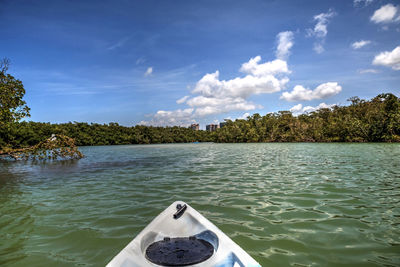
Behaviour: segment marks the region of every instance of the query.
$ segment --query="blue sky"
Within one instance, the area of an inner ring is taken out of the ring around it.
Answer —
[[[296,114],[335,104],[345,105],[351,96],[369,99],[384,91],[400,95],[400,3],[396,1],[364,0],[316,1],[260,1],[256,0],[238,1],[203,1],[199,0],[143,1],[116,0],[110,1],[0,0],[0,57],[8,57],[12,63],[9,72],[24,83],[26,91],[25,99],[31,108],[31,120],[58,123],[71,121],[104,123],[117,122],[123,125],[187,125],[194,122],[200,123],[202,128],[209,123],[242,117],[256,112],[262,114],[290,109]]]

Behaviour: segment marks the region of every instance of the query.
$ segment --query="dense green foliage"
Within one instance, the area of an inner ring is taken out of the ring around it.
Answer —
[[[122,126],[117,123],[101,124],[92,123],[92,124],[76,122],[72,123],[56,124],[33,122],[24,122],[14,123],[6,130],[0,130],[0,147],[6,146],[16,148],[34,145],[54,134],[66,135],[75,139],[77,145],[108,145],[192,142],[196,141],[205,142],[211,141],[216,142],[400,142],[400,99],[392,94],[381,94],[368,101],[353,97],[349,106],[336,106],[331,109],[321,109],[311,113],[294,116],[290,111],[282,111],[261,116],[256,113],[245,120],[227,121],[226,126],[214,132],[196,131],[182,127],[156,127],[140,126],[128,127]]]
[[[194,131],[190,129],[181,127],[150,127],[144,126],[126,127],[122,126],[117,123],[101,124],[92,123],[92,124],[76,122],[73,123],[55,124],[35,122],[21,122],[13,124],[9,132],[0,132],[0,147],[7,144],[12,147],[23,147],[33,145],[50,136],[53,134],[59,134],[68,136],[74,138],[78,146],[89,145],[110,145],[133,144],[170,143],[178,143],[200,141],[213,141],[207,131]]]
[[[11,75],[7,73],[9,63],[9,59],[2,59],[0,62],[0,127],[7,127],[9,123],[13,122],[18,121],[22,118],[30,116],[29,111],[30,110],[26,103],[23,99],[25,92],[24,86],[20,80],[16,79]]]
[[[400,142],[400,99],[392,94],[381,94],[369,101],[362,100],[357,97],[350,98],[351,104],[348,106],[336,106],[331,109],[324,108],[308,114],[303,114],[296,117],[290,111],[283,111],[262,116],[255,114],[245,120],[228,121],[225,127],[214,133],[213,139],[218,142]]]

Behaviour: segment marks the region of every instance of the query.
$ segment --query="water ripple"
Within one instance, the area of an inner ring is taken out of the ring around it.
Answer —
[[[398,144],[182,144],[178,145],[148,145],[81,148],[87,157],[79,161],[40,164],[12,163],[0,163],[0,265],[5,266],[103,266],[117,253],[146,225],[169,204],[178,199],[185,200],[212,221],[264,266],[336,266],[340,265],[363,266],[400,266],[400,260],[400,148]]]

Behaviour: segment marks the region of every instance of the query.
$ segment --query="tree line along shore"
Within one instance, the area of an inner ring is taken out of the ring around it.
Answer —
[[[296,116],[289,111],[282,111],[262,116],[256,113],[246,119],[228,120],[224,127],[212,132],[200,130],[196,131],[185,127],[163,127],[141,126],[126,127],[115,123],[103,124],[79,122],[56,124],[37,122],[15,122],[0,128],[0,148],[20,148],[32,146],[48,138],[53,134],[69,136],[75,140],[75,144],[79,146],[141,144],[204,142],[235,143],[250,142],[400,142],[400,99],[393,94],[385,93],[368,100],[363,100],[356,97],[349,98],[350,104],[346,106],[335,106],[331,108],[323,108],[313,112]]]
[[[257,113],[244,119],[227,120],[224,127],[212,132],[196,130],[184,127],[156,127],[139,125],[131,127],[122,126],[117,123],[102,124],[79,122],[56,124],[28,121],[20,121],[24,118],[30,117],[30,109],[24,100],[25,90],[22,82],[8,73],[10,59],[4,58],[0,62],[0,159],[48,159],[53,160],[61,158],[68,159],[78,159],[84,156],[76,147],[78,146],[141,144],[168,143],[207,142],[234,143],[257,142],[400,142],[400,99],[393,94],[389,93],[380,94],[369,100],[363,100],[357,97],[349,98],[350,104],[346,106],[335,106],[296,116],[289,111],[281,111],[263,116]]]

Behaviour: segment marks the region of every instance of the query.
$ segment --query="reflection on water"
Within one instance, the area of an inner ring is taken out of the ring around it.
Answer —
[[[115,255],[160,212],[175,200],[187,201],[225,232],[264,266],[309,266],[313,265],[336,266],[340,265],[363,266],[400,266],[400,146],[396,144],[183,144],[170,145],[83,147],[85,158],[77,161],[38,163],[8,162],[0,164],[0,266],[39,266],[104,265]]]
[[[24,247],[24,241],[31,231],[32,233],[33,220],[30,214],[32,213],[32,205],[23,197],[23,193],[20,189],[20,185],[24,178],[24,175],[12,172],[16,164],[6,162],[1,165],[0,172],[0,255],[0,266],[18,262],[27,257]]]

